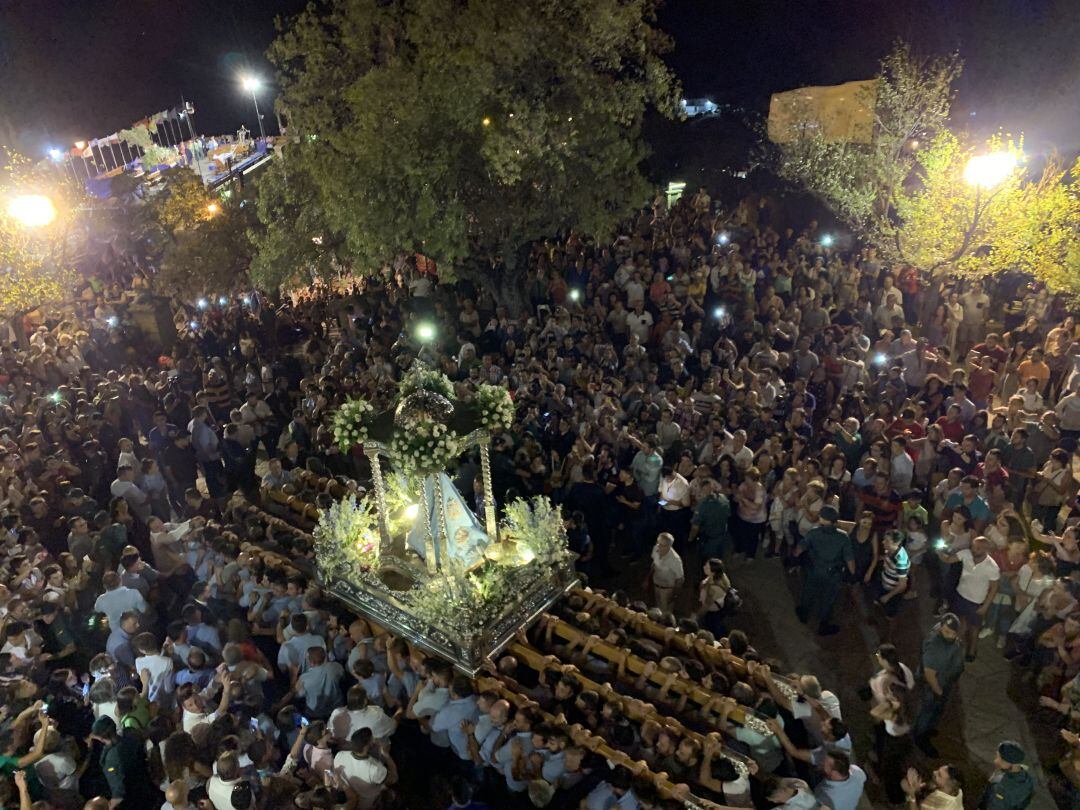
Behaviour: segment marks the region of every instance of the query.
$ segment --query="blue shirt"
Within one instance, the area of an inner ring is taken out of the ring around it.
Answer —
[[[106,644],[106,652],[119,663],[130,669],[134,668],[135,656],[130,642],[132,636],[118,626],[111,631]]]
[[[327,662],[319,666],[311,668],[299,676],[297,686],[302,688],[307,709],[314,717],[327,718],[333,709],[344,702],[340,682],[344,675],[344,670],[338,662]]]
[[[431,727],[431,739],[433,743],[444,747],[448,745],[462,760],[471,761],[469,752],[467,735],[461,728],[462,721],[476,722],[479,716],[479,711],[474,697],[470,696],[451,700],[433,716]]]
[[[842,781],[824,779],[818,784],[814,792],[815,797],[821,804],[825,804],[833,810],[855,810],[863,793],[864,786],[867,778],[865,772],[856,765],[851,765],[849,779]]]
[[[632,789],[627,791],[621,798],[616,797],[610,785],[606,782],[602,782],[585,798],[587,810],[611,810],[611,808],[619,808],[619,810],[640,810],[640,806]]]
[[[975,520],[989,520],[991,516],[990,511],[986,502],[981,496],[976,495],[970,504],[965,504],[962,492],[954,492],[946,501],[946,507],[952,510],[956,510],[963,506],[967,506],[972,519]]]
[[[218,629],[204,623],[196,625],[187,625],[187,631],[188,641],[190,645],[200,648],[214,657],[220,657],[222,646]]]
[[[528,787],[528,782],[515,779],[513,773],[513,756],[511,743],[516,739],[521,741],[522,754],[526,759],[533,751],[532,732],[518,732],[507,740],[503,746],[496,751],[494,757],[497,769],[501,770],[505,778],[509,790],[513,792],[524,792]]]

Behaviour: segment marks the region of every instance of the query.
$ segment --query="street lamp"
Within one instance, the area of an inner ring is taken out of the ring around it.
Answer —
[[[259,126],[260,137],[265,139],[265,134],[262,117],[259,111],[257,99],[257,90],[261,87],[261,82],[257,78],[249,76],[244,76],[241,81],[243,88],[247,91],[251,93]]]
[[[10,198],[7,207],[7,214],[26,228],[34,228],[46,226],[50,224],[56,219],[57,211],[51,199],[47,196],[39,194],[24,194]]]
[[[963,172],[963,176],[966,182],[979,188],[991,188],[999,184],[1006,179],[1017,166],[1018,159],[1015,153],[1007,151],[1001,151],[982,155],[973,156],[966,165]]]

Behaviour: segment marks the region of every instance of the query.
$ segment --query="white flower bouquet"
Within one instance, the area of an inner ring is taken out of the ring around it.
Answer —
[[[507,390],[501,386],[486,384],[482,384],[478,388],[473,399],[473,405],[481,426],[493,434],[509,430],[513,423],[516,409],[512,398]]]
[[[355,447],[362,444],[368,437],[368,422],[375,409],[367,400],[360,398],[349,398],[334,413],[331,419],[331,426],[335,442],[342,451],[348,453]]]
[[[396,430],[391,443],[391,451],[399,470],[407,476],[415,475],[424,476],[442,471],[460,454],[460,438],[445,425],[438,423],[428,423],[415,426],[411,431]]]
[[[452,401],[455,397],[455,390],[452,382],[444,373],[430,368],[422,362],[416,361],[404,375],[399,383],[398,394],[400,400],[419,390],[425,390],[434,392]]]

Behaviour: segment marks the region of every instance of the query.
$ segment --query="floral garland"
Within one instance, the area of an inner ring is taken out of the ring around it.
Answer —
[[[439,371],[431,369],[421,361],[416,361],[404,375],[399,384],[398,397],[402,399],[419,390],[428,390],[439,394],[450,400],[454,399],[456,394],[453,384],[445,374]]]
[[[331,425],[335,442],[342,451],[348,453],[355,447],[364,443],[368,436],[368,427],[367,422],[374,410],[373,406],[366,400],[361,398],[349,398],[334,413],[331,420]]]
[[[515,415],[515,405],[508,391],[504,387],[482,383],[478,388],[473,399],[473,404],[482,427],[494,433],[509,430],[513,423]]]
[[[355,498],[346,498],[331,505],[321,511],[319,521],[314,530],[316,561],[325,578],[355,579],[375,565],[377,558],[377,545],[379,541],[378,517],[371,498],[359,501]]]
[[[451,628],[455,632],[481,632],[502,615],[508,605],[515,603],[537,578],[536,563],[515,568],[487,563],[460,578],[445,574],[418,585],[408,592],[407,599],[411,611],[419,618],[437,627]]]
[[[390,445],[392,455],[400,467],[400,471],[407,476],[424,476],[443,471],[460,453],[460,438],[441,423],[427,423],[418,425],[408,432],[396,431]]]
[[[536,558],[546,561],[554,561],[568,553],[568,540],[564,522],[560,511],[547,497],[538,497],[531,500],[517,499],[506,505],[500,531],[506,536],[531,551]]]

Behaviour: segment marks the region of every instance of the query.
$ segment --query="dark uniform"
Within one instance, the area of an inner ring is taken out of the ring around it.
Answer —
[[[115,799],[122,799],[121,807],[128,808],[139,807],[143,810],[157,799],[146,764],[144,749],[142,744],[137,737],[129,733],[123,733],[112,743],[103,748],[100,755],[100,764],[103,775],[108,785],[110,798]]]
[[[1030,772],[1025,767],[1015,771],[1007,771],[995,773],[986,788],[979,807],[985,810],[1022,810],[1029,805],[1034,794],[1035,782]]]
[[[922,692],[920,708],[913,730],[916,740],[925,743],[926,739],[934,732],[944,710],[951,690],[964,669],[964,648],[959,639],[947,640],[938,632],[934,632],[924,640],[922,651],[921,668],[933,670],[942,692],[941,696],[936,695],[925,680],[922,685]]]
[[[728,550],[728,529],[731,512],[730,502],[724,494],[713,493],[700,502],[693,516],[692,524],[698,527],[699,535],[702,539],[702,557],[706,559],[723,556]]]
[[[822,629],[829,625],[834,605],[840,591],[843,573],[854,560],[853,548],[849,535],[833,525],[821,525],[812,530],[800,541],[800,548],[807,560],[805,581],[799,604],[799,615],[804,621],[816,617]]]

